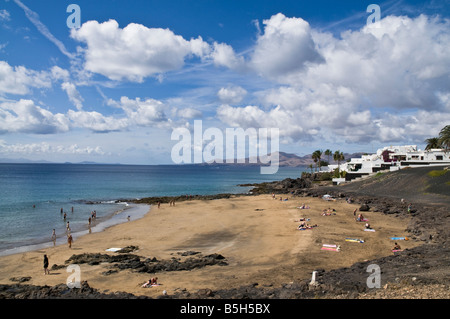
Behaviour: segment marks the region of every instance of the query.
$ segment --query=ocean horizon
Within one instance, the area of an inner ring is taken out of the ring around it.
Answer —
[[[225,165],[221,166],[197,165],[142,165],[108,164],[18,163],[0,163],[0,255],[6,255],[54,245],[51,240],[52,230],[55,229],[58,245],[66,242],[66,226],[68,221],[74,238],[89,233],[88,220],[94,210],[97,217],[91,224],[91,232],[101,231],[107,227],[127,221],[129,215],[131,220],[141,218],[150,210],[151,206],[134,204],[126,201],[148,197],[191,195],[211,195],[223,193],[240,194],[248,192],[252,187],[237,186],[240,184],[257,183],[300,177],[307,167],[280,167],[276,174],[260,174],[260,166],[243,166]]]

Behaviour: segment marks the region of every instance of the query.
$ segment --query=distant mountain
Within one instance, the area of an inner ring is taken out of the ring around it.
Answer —
[[[0,158],[0,163],[11,163],[15,164],[20,163],[30,164],[35,163],[52,163],[52,162],[44,160],[30,160],[22,158],[13,159],[5,158]]]
[[[294,167],[309,166],[310,164],[315,165],[314,161],[311,154],[300,156],[290,153],[282,152],[278,152],[279,156],[279,167]],[[241,166],[245,165],[256,166],[264,165],[259,158],[246,158],[244,163],[237,163],[237,161],[233,161],[230,163],[203,163],[199,165],[230,165]],[[361,153],[344,153],[345,160],[352,158],[359,158],[366,153],[359,152]],[[328,157],[322,154],[322,161],[328,161]],[[330,164],[337,164],[330,155]],[[267,163],[268,166],[271,163]]]

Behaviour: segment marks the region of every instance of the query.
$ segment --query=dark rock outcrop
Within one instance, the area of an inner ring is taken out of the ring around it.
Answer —
[[[155,258],[145,258],[132,254],[122,254],[116,255],[93,253],[88,253],[73,255],[67,260],[66,259],[65,264],[81,264],[98,265],[103,263],[114,264],[110,267],[111,271],[104,272],[104,274],[110,274],[122,270],[131,270],[136,272],[155,273],[163,271],[172,271],[191,270],[197,268],[202,268],[206,266],[219,265],[223,266],[227,264],[225,257],[219,254],[212,254],[204,256],[200,253],[186,252],[182,256],[190,256],[194,255],[183,260],[174,257],[168,260],[158,260]]]

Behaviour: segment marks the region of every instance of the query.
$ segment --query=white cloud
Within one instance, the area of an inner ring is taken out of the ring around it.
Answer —
[[[36,105],[30,100],[22,99],[18,101],[9,101],[0,103],[0,133],[14,133],[18,132],[22,133],[45,134],[51,134],[69,131],[69,122],[65,116],[65,115],[59,113],[55,114]]]
[[[198,119],[202,117],[202,112],[198,110],[191,108],[187,107],[189,108],[177,109],[175,107],[174,111],[176,112],[173,112],[175,116],[176,117],[184,119]]]
[[[312,38],[309,24],[304,20],[300,18],[289,18],[280,13],[273,16],[269,19],[263,21],[264,26],[264,33],[259,36],[251,56],[250,65],[260,75],[270,78],[275,78],[303,70],[308,64],[321,63],[323,59],[315,47],[315,44]]]
[[[69,110],[67,114],[68,119],[69,119],[74,127],[83,128],[89,129],[94,132],[102,132],[100,133],[108,132],[126,130],[129,125],[129,121],[125,118],[117,118],[110,116],[105,116],[99,112],[93,111],[79,111]]]
[[[215,42],[213,45],[213,48],[211,52],[210,57],[216,66],[223,66],[229,68],[233,70],[242,71],[246,68],[244,58],[236,55],[234,49],[229,45],[223,43],[219,43]]]
[[[209,52],[209,46],[200,37],[187,41],[181,36],[174,34],[170,29],[148,28],[140,24],[131,23],[122,29],[114,19],[106,22],[89,21],[85,23],[78,29],[71,29],[71,37],[88,45],[84,50],[85,68],[89,71],[101,74],[112,80],[127,80],[141,83],[145,77],[156,76],[161,73],[182,68],[187,57],[194,56],[202,57]]]
[[[61,84],[61,88],[67,93],[69,99],[74,105],[78,110],[81,110],[83,106],[83,101],[84,101],[82,97],[73,83],[69,82],[64,82]]]
[[[0,12],[0,21],[9,21],[10,19],[10,14],[7,10],[3,9],[1,9]]]
[[[147,126],[154,125],[158,126],[163,124],[167,122],[168,120],[165,113],[166,106],[160,101],[152,99],[148,99],[142,100],[139,98],[133,99],[123,96],[117,106],[123,109],[129,120],[134,124],[141,126]]]
[[[30,88],[51,88],[51,78],[48,72],[41,72],[30,70],[23,66],[12,67],[8,63],[4,61],[0,61],[0,94],[15,94],[22,95],[26,94],[30,92]]]
[[[50,71],[51,74],[53,79],[58,80],[68,80],[68,79],[70,76],[70,74],[68,70],[63,69],[58,66],[53,66]]]
[[[239,86],[230,86],[232,87],[222,88],[220,89],[217,94],[221,102],[227,104],[236,104],[241,102],[245,96],[246,96],[247,92],[246,90]]]
[[[433,132],[449,123],[450,97],[450,21],[422,15],[415,18],[389,16],[381,20],[380,29],[364,27],[358,30],[344,32],[339,37],[312,29],[300,18],[287,18],[279,14],[265,21],[265,29],[246,58],[247,71],[251,70],[265,78],[283,86],[258,92],[254,95],[260,100],[260,106],[232,107],[223,105],[217,109],[217,117],[225,123],[247,127],[279,127],[282,137],[309,141],[312,135],[337,141],[346,141],[354,143],[366,143],[370,141],[390,142],[406,140],[420,143]],[[233,56],[232,48],[228,48],[229,56]]]
[[[280,136],[285,137],[291,137],[297,139],[309,135],[309,132],[304,129],[301,125],[296,125],[295,121],[291,113],[285,109],[279,106],[273,108],[266,112],[256,106],[234,107],[224,104],[217,108],[217,115],[220,120],[231,127],[240,127],[245,129],[250,128],[279,128]]]

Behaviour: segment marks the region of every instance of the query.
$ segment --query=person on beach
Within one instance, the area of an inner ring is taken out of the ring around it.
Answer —
[[[366,223],[365,225],[365,229],[371,229],[371,227],[369,223]]]
[[[399,244],[395,243],[393,249],[391,250],[401,250],[401,248]]]
[[[71,234],[69,234],[68,237],[68,244],[69,248],[71,248],[73,240],[73,238]]]
[[[141,287],[145,288],[150,287],[153,285],[159,285],[157,284],[157,280],[158,278],[156,277],[154,277],[152,278],[143,284]]]
[[[48,258],[46,254],[44,254],[44,275],[49,274],[49,272],[48,268],[49,264]]]
[[[359,214],[356,220],[356,221],[360,222],[363,221],[364,218],[362,214]]]
[[[51,240],[53,241],[54,247],[56,244],[56,233],[54,228],[52,233]]]
[[[160,204],[162,203],[158,202],[158,208],[160,208]]]
[[[67,233],[70,234],[71,230],[70,228],[69,221],[67,221],[66,228]]]

